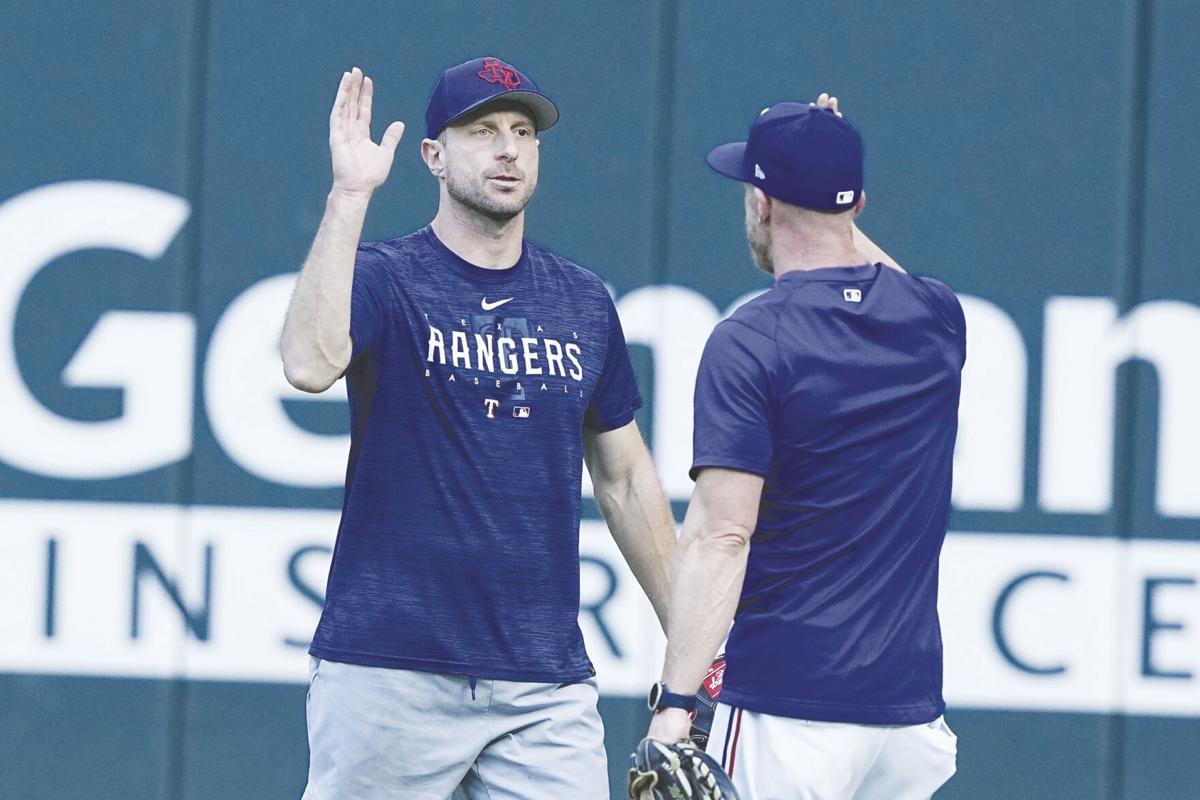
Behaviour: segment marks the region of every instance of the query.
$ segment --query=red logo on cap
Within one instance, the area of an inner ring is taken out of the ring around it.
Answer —
[[[513,91],[521,84],[521,79],[515,69],[496,58],[489,57],[484,59],[483,68],[476,74],[481,78],[490,83],[503,85],[506,90]]]

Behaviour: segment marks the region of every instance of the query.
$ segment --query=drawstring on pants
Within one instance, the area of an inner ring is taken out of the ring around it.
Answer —
[[[472,701],[476,701],[476,692],[477,678],[473,676],[469,676],[468,680],[471,694]]]

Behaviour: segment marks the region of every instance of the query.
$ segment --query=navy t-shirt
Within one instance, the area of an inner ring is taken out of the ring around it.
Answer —
[[[938,560],[948,523],[961,370],[965,360],[965,320],[956,296],[942,283],[877,265],[785,272],[768,292],[749,302],[717,326],[705,348],[696,383],[693,476],[703,467],[733,468],[764,476],[764,488],[742,593],[726,648],[727,664],[721,700],[731,705],[778,716],[870,724],[913,724],[933,720],[943,712],[941,639],[937,610]]]
[[[579,628],[579,518],[583,425],[600,432],[628,424],[641,403],[616,311],[604,284],[596,275],[526,239],[517,265],[501,270],[479,268],[454,255],[428,227],[403,238],[359,245],[353,283],[351,323],[354,356],[346,372],[351,416],[351,445],[341,522],[331,565],[324,608],[310,651],[318,658],[364,665],[423,670],[520,681],[569,682],[594,674]]]

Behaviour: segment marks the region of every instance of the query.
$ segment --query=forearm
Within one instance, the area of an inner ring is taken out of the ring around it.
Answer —
[[[852,226],[853,240],[857,250],[873,263],[881,263],[905,273],[905,271],[892,257],[876,244],[860,230],[855,222]]]
[[[662,680],[672,692],[691,695],[698,689],[710,664],[728,633],[742,588],[749,550],[748,540],[741,534],[731,532],[715,536],[692,534],[685,528],[672,574],[669,633]]]
[[[346,192],[336,188],[328,196],[324,214],[313,244],[301,270],[288,310],[280,345],[285,373],[291,384],[305,391],[318,392],[328,388],[344,371],[349,361],[352,349],[350,334],[351,293],[356,255],[370,196],[370,192]]]
[[[651,460],[647,456],[643,465],[631,472],[625,480],[609,482],[601,480],[596,487],[596,499],[617,545],[652,605],[663,629],[667,630],[670,578],[669,573],[676,541],[674,520]]]

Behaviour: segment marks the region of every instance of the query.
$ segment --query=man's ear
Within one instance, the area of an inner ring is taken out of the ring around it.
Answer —
[[[759,223],[765,223],[769,222],[772,208],[772,199],[761,190],[755,186],[752,190],[757,211],[757,218]]]
[[[854,207],[854,218],[856,219],[861,214],[867,203],[867,196],[865,190],[861,190],[859,196],[859,197]]]
[[[421,149],[422,157],[426,164],[431,174],[438,178],[443,178],[445,170],[444,147],[438,140],[425,138],[422,142]]]

